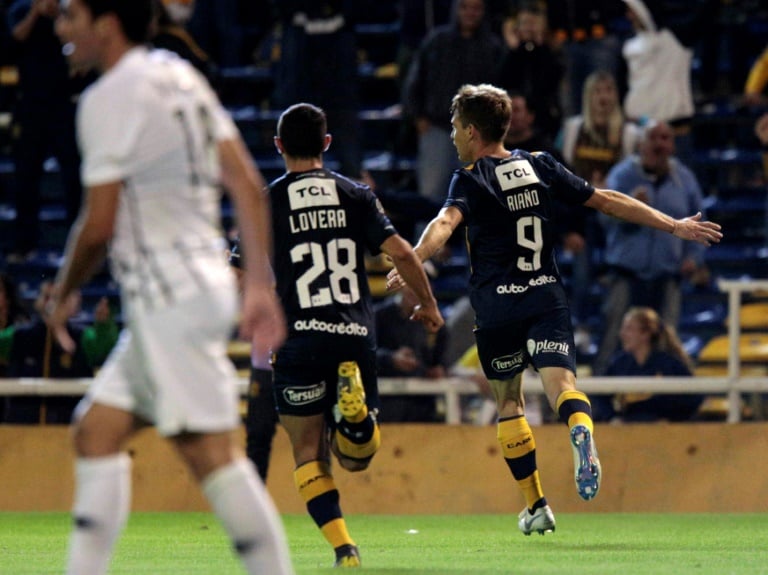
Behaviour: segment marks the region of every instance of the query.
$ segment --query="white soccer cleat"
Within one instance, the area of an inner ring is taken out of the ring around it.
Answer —
[[[519,515],[518,526],[520,530],[524,535],[528,536],[534,531],[542,535],[548,532],[554,532],[556,527],[556,523],[554,515],[549,505],[538,508],[532,515],[526,507]]]

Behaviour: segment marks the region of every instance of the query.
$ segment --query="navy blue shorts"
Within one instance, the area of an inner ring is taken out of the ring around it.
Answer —
[[[556,308],[551,311],[507,325],[476,329],[475,334],[479,356],[486,378],[493,380],[506,380],[511,379],[531,364],[538,370],[543,367],[563,367],[575,373],[576,359],[573,331],[569,310],[565,308]]]
[[[338,364],[347,361],[356,361],[360,368],[369,410],[379,409],[379,401],[376,368],[376,348],[367,338],[355,337],[314,337],[298,337],[290,339],[282,346],[276,355],[273,366],[275,400],[278,413],[293,416],[308,416],[322,414],[331,416],[333,407],[337,401]]]

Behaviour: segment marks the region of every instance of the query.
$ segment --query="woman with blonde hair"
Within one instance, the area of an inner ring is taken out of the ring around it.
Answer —
[[[654,309],[647,307],[632,307],[624,315],[619,336],[623,350],[615,355],[606,372],[606,376],[636,376],[640,377],[657,376],[693,376],[693,363],[683,346],[673,327],[666,324]],[[623,421],[652,421],[662,419],[672,421],[689,421],[696,413],[703,398],[698,394],[664,394],[656,395],[631,393],[614,396],[614,406]]]
[[[627,121],[624,115],[615,78],[609,71],[599,70],[590,74],[584,83],[581,114],[566,119],[558,139],[558,146],[566,163],[573,173],[599,186],[604,186],[609,169],[625,157],[633,153],[636,147],[640,130],[634,123]],[[562,247],[572,255],[572,309],[576,322],[580,324],[586,321],[589,291],[593,281],[593,269],[599,267],[598,254],[605,241],[593,210],[581,209],[581,213],[568,215],[569,219],[578,221],[583,229],[573,229],[581,237],[567,234]]]
[[[603,182],[609,169],[621,159],[635,150],[638,134],[638,127],[633,123],[626,120],[621,106],[616,80],[609,71],[600,70],[588,75],[583,88],[583,104],[581,114],[569,118],[565,121],[561,135],[561,152],[574,173],[593,182]]]

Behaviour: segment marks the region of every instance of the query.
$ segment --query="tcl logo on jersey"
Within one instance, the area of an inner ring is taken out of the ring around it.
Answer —
[[[505,372],[510,371],[523,363],[523,359],[522,352],[518,352],[514,354],[502,356],[492,360],[491,364],[494,370],[498,372]]]
[[[541,341],[536,341],[530,338],[527,342],[527,350],[531,356],[542,353],[557,353],[563,355],[569,355],[569,344],[565,342],[551,341],[546,339]]]
[[[289,184],[288,189],[288,194],[291,211],[311,207],[333,205],[339,205],[340,203],[335,180],[313,177],[308,177]]]
[[[503,191],[522,187],[527,185],[536,184],[540,181],[529,161],[525,159],[520,159],[507,162],[503,162],[495,168],[495,174]]]
[[[293,388],[287,388],[283,390],[283,396],[287,403],[291,405],[305,405],[313,402],[325,396],[326,387],[324,382],[309,387]]]

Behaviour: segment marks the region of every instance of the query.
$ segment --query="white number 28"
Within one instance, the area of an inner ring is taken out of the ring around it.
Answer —
[[[296,245],[290,251],[291,261],[295,264],[309,258],[311,265],[296,281],[296,286],[299,302],[302,309],[330,305],[334,301],[344,304],[353,304],[361,298],[356,270],[356,245],[350,238],[332,239],[324,246],[315,242],[308,242]],[[326,284],[321,278],[328,271]]]

